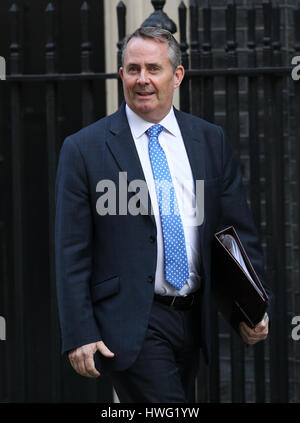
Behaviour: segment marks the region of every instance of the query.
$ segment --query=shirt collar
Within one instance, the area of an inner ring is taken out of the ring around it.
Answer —
[[[129,125],[133,134],[135,138],[141,137],[154,123],[149,122],[145,120],[138,115],[126,104],[126,113]],[[172,106],[169,112],[159,123],[161,125],[170,133],[175,136],[177,135],[178,127],[173,107]]]

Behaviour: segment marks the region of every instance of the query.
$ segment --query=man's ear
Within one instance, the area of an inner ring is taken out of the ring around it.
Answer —
[[[184,75],[184,69],[182,65],[179,65],[176,69],[174,74],[175,78],[174,88],[175,88],[179,87],[183,79]]]
[[[123,67],[120,67],[119,70],[119,74],[122,80],[123,80]]]

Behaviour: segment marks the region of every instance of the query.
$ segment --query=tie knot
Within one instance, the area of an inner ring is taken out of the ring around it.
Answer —
[[[161,132],[162,132],[163,128],[163,126],[159,124],[156,124],[152,126],[147,130],[147,133],[150,138],[153,137],[158,137]]]

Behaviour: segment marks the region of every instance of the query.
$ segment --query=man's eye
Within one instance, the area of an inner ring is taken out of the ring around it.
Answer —
[[[137,67],[135,66],[130,66],[128,69],[129,72],[133,72],[137,71]]]
[[[159,70],[158,66],[153,66],[152,65],[151,70],[155,72]]]

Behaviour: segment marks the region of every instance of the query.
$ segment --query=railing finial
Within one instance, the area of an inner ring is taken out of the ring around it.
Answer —
[[[167,14],[163,12],[163,8],[166,2],[165,0],[152,0],[151,2],[155,10],[142,24],[141,26],[145,27],[148,26],[156,27],[160,27],[167,30],[173,34],[177,32],[177,27],[175,23],[169,18]]]

